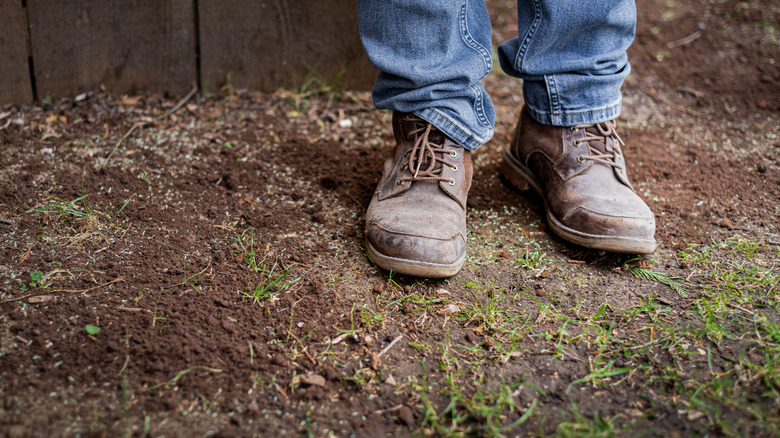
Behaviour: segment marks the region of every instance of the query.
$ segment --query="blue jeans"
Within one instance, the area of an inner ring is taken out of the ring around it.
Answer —
[[[495,117],[493,106],[481,80],[492,70],[490,18],[483,0],[358,0],[358,14],[361,39],[372,63],[380,72],[373,91],[374,102],[377,108],[413,113],[431,123],[465,148],[475,150],[493,136]],[[539,123],[560,126],[598,123],[614,119],[619,115],[621,106],[621,85],[631,70],[625,54],[635,35],[636,13],[634,0],[518,0],[518,36],[498,47],[499,64],[508,75],[523,79],[523,94],[529,112]]]

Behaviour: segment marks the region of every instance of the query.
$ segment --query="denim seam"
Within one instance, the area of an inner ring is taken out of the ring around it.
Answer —
[[[472,37],[468,30],[468,25],[466,15],[468,0],[463,2],[459,16],[460,35],[465,44],[480,54],[483,60],[485,69],[483,75],[489,74],[491,68],[492,60],[489,51]]]
[[[472,86],[471,88],[475,94],[475,106],[474,110],[481,125],[488,127],[491,125],[484,113],[483,99],[482,92],[478,86]]]
[[[527,32],[522,41],[514,62],[515,64],[515,69],[519,72],[523,72],[523,61],[527,51],[534,36],[541,23],[541,9],[539,4],[539,0],[533,0],[534,13],[534,18]]]
[[[555,75],[545,75],[544,80],[546,85],[549,102],[550,114],[554,114],[560,111],[560,102],[557,84],[556,80]]]
[[[492,59],[488,50],[471,36],[468,28],[467,15],[468,0],[464,0],[459,16],[460,35],[465,44],[473,50],[477,52],[482,57],[484,69],[483,74],[484,77],[491,71]],[[477,121],[483,126],[488,127],[490,124],[484,112],[484,108],[482,100],[483,98],[481,90],[475,86],[471,86],[476,98],[474,102],[474,111],[477,117]]]

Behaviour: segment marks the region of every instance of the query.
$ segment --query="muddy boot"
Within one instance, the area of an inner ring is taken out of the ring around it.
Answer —
[[[366,213],[366,249],[371,260],[381,268],[408,275],[431,278],[449,277],[457,273],[465,260],[466,248],[466,200],[472,177],[472,166],[470,152],[452,141],[431,124],[409,113],[393,113],[393,127],[397,144],[394,156],[385,161],[383,175]]]
[[[514,142],[506,151],[500,172],[514,185],[522,190],[532,186],[544,200],[548,223],[551,229],[562,238],[585,247],[622,253],[645,254],[654,252],[657,244],[654,238],[655,222],[653,213],[633,189],[627,177],[621,146],[622,141],[615,131],[614,122],[564,128],[542,125],[523,110],[520,116]]]

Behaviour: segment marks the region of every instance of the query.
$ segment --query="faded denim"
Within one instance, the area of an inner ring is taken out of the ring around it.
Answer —
[[[492,138],[495,121],[493,105],[481,81],[492,69],[490,20],[483,0],[357,0],[361,39],[371,61],[380,72],[373,91],[376,108],[412,112],[431,123],[467,149],[474,150]],[[498,55],[501,67],[508,75],[523,79],[523,93],[529,113],[540,123],[559,126],[598,123],[614,119],[619,115],[621,106],[621,85],[631,70],[625,52],[634,39],[636,19],[634,0],[518,0],[518,36],[499,46]]]

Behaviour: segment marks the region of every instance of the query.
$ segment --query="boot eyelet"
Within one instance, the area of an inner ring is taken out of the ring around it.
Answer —
[[[455,184],[455,180],[451,178],[448,182],[450,186],[454,186]]]
[[[580,163],[584,163],[584,156],[578,156],[577,159],[578,162]]]
[[[572,132],[573,133],[578,131],[580,129],[578,128],[577,128],[573,126],[569,128],[570,132]]]
[[[454,171],[452,172],[456,172],[458,171],[458,167],[453,165],[452,167],[451,165],[451,169]]]
[[[451,150],[449,154],[451,156],[454,158],[457,158],[457,151],[453,150]]]
[[[574,139],[573,144],[575,147],[578,147],[583,143],[579,140],[575,140]]]

